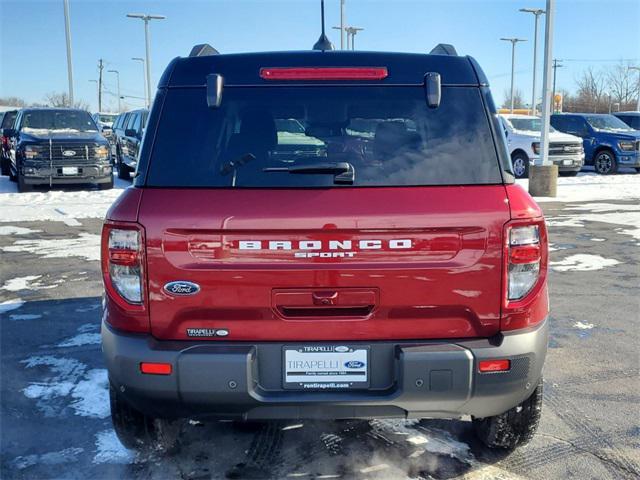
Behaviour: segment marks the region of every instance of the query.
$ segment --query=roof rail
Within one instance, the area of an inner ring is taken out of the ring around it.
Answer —
[[[217,50],[208,44],[204,43],[205,44],[199,44],[194,46],[190,52],[189,57],[193,57],[208,56],[220,54]]]
[[[456,56],[458,55],[456,50],[454,46],[450,44],[444,44],[443,43],[436,45],[430,52],[430,54],[435,55],[447,55]]]

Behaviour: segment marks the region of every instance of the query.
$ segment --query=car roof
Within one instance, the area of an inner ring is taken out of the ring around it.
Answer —
[[[89,113],[82,109],[77,108],[61,107],[31,107],[25,108],[20,110],[25,113],[31,112],[42,111],[61,111],[80,112],[84,112]]]
[[[636,111],[620,111],[622,112],[617,112],[611,113],[616,116],[618,115],[633,116],[640,116],[640,112]]]
[[[424,83],[424,77],[427,72],[436,72],[440,74],[442,85],[464,85],[475,86],[487,84],[486,77],[475,60],[467,56],[431,54],[351,51],[310,51],[269,52],[207,55],[190,57],[177,57],[168,66],[159,82],[159,87],[186,86],[205,86],[206,76],[215,73],[223,76],[225,86],[242,85],[277,85],[278,81],[262,79],[259,75],[260,68],[268,67],[387,67],[388,75],[384,80],[364,81],[339,81],[340,85],[368,83],[366,84],[420,85]],[[291,80],[279,82],[291,84]]]

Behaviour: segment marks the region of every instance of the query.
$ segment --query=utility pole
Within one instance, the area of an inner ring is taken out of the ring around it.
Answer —
[[[116,74],[117,82],[117,86],[118,106],[118,113],[122,112],[121,111],[121,97],[120,88],[119,75],[119,71],[117,70],[108,70],[109,73],[114,73]]]
[[[537,51],[538,29],[538,24],[539,16],[544,14],[546,12],[542,9],[524,8],[519,12],[531,13],[535,16],[534,39],[533,71],[532,94],[531,110],[531,114],[535,116],[536,112],[536,84],[537,76],[536,78],[537,66]]]
[[[553,85],[552,89],[553,109],[554,114],[556,111],[555,105],[556,83],[556,78],[557,68],[561,68],[563,65],[559,62],[562,60],[554,59],[553,60]]]
[[[527,39],[511,38],[499,38],[503,41],[507,41],[511,42],[512,46],[511,74],[510,103],[510,113],[514,113],[514,85],[515,63],[515,47],[518,42],[523,42]]]
[[[629,70],[633,70],[638,71],[638,97],[636,110],[639,111],[640,111],[640,66],[632,66],[628,67]]]
[[[102,112],[102,72],[104,67],[102,59],[99,59],[98,67],[99,71],[98,86],[98,112]]]
[[[150,50],[149,29],[148,25],[150,20],[162,20],[167,17],[160,15],[138,14],[127,14],[126,16],[130,18],[134,18],[143,20],[144,24],[145,42],[145,46],[146,58],[145,62],[146,70],[147,98],[147,108],[150,108],[151,86],[150,59]]]
[[[71,37],[70,23],[69,12],[69,0],[63,0],[64,11],[65,25],[66,48],[67,58],[68,82],[68,87],[69,107],[73,107],[74,103],[73,78],[72,58]]]

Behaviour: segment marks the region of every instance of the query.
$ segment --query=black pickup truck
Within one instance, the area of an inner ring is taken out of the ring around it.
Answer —
[[[32,190],[35,185],[49,185],[94,183],[101,189],[109,189],[113,187],[112,166],[110,162],[110,150],[108,142],[102,135],[88,112],[76,109],[48,108],[30,108],[19,111],[13,129],[4,129],[3,135],[9,138],[9,175],[11,180],[18,182],[18,190],[22,192]]]

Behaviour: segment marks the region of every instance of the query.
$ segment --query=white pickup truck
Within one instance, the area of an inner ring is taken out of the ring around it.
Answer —
[[[535,116],[512,114],[499,114],[500,120],[503,126],[507,140],[507,144],[512,161],[514,173],[517,178],[528,178],[529,168],[539,157],[540,151],[540,141],[541,119]],[[560,175],[575,176],[579,172],[584,164],[584,152],[582,139],[578,137],[557,131],[550,126],[549,160],[558,166]]]

